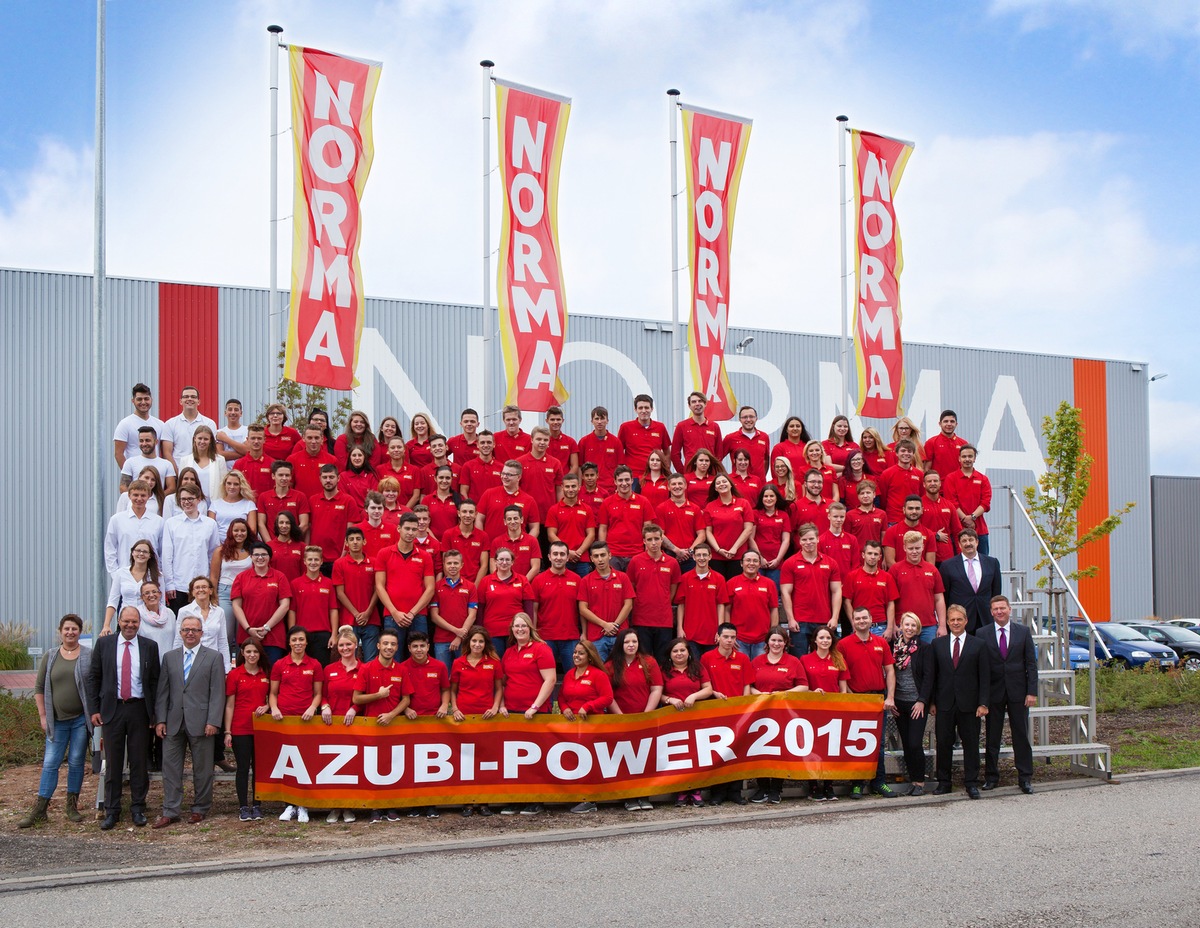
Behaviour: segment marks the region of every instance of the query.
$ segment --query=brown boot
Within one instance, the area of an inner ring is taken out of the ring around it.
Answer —
[[[18,822],[18,827],[22,829],[28,828],[40,823],[48,821],[47,811],[50,800],[39,796],[28,814]]]
[[[68,820],[73,823],[81,823],[84,819],[83,815],[78,811],[78,794],[67,793],[66,808],[65,813]]]

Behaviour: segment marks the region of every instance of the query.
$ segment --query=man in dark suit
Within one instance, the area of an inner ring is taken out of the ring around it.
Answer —
[[[988,714],[991,669],[988,650],[983,641],[966,633],[967,617],[965,608],[955,604],[947,609],[948,634],[935,640],[932,646],[932,671],[923,680],[920,703],[928,705],[931,694],[937,711],[935,724],[937,796],[951,792],[951,776],[955,733],[962,744],[965,788],[969,799],[979,799],[980,735],[981,719]]]
[[[991,600],[990,609],[993,623],[977,631],[976,635],[987,644],[991,667],[990,700],[986,728],[985,771],[984,790],[991,790],[999,784],[998,762],[1006,712],[1008,716],[1019,787],[1024,794],[1032,793],[1033,758],[1029,734],[1029,708],[1037,704],[1038,678],[1036,650],[1028,629],[1010,622],[1011,606],[1006,596],[998,595]]]
[[[179,635],[184,645],[164,655],[157,696],[157,734],[164,742],[163,771],[164,804],[162,814],[151,827],[160,829],[180,821],[183,788],[184,747],[190,749],[192,757],[194,800],[189,821],[194,824],[202,823],[211,807],[214,775],[214,737],[219,731],[225,704],[225,678],[223,661],[218,652],[200,645],[203,627],[200,617],[190,616],[180,621]]]
[[[126,606],[121,611],[118,621],[119,634],[102,636],[96,643],[87,681],[88,705],[100,707],[92,716],[93,726],[102,726],[105,757],[105,817],[100,825],[102,830],[111,830],[120,819],[124,765],[128,758],[132,820],[137,827],[146,825],[145,804],[148,787],[148,751],[155,710],[160,661],[157,644],[147,637],[139,636],[140,614],[135,606]]]
[[[938,566],[943,582],[946,605],[962,605],[967,611],[968,621],[967,632],[972,634],[991,621],[990,600],[1001,593],[1001,566],[996,558],[978,553],[979,539],[974,529],[963,528],[958,535],[960,553],[941,562]]]

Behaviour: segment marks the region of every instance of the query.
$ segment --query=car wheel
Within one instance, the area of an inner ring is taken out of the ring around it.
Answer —
[[[1123,671],[1128,669],[1128,663],[1126,659],[1121,657],[1116,657],[1111,659],[1110,666],[1114,669]]]
[[[1182,658],[1181,663],[1185,670],[1194,672],[1200,670],[1200,654],[1192,653],[1188,653]]]

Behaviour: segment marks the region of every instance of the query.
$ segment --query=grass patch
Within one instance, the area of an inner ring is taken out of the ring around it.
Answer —
[[[24,624],[0,623],[0,671],[17,670],[23,670],[32,668],[32,661],[28,653],[28,648],[32,638],[32,629]]]
[[[1104,713],[1144,710],[1179,705],[1200,706],[1200,673],[1174,669],[1165,672],[1158,669],[1156,664],[1137,669],[1123,670],[1106,667],[1097,668],[1097,712]],[[1086,699],[1089,684],[1087,671],[1081,671],[1077,676],[1076,689]]]
[[[45,736],[41,728],[37,706],[32,696],[14,696],[8,689],[0,689],[0,733],[0,771],[12,766],[41,763],[44,754]]]
[[[1114,764],[1120,771],[1178,769],[1200,765],[1200,746],[1193,737],[1181,737],[1131,729],[1122,731],[1121,743]]]

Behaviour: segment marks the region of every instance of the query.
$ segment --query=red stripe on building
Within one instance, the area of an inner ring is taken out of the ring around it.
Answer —
[[[219,394],[218,287],[159,283],[159,361],[158,400],[161,417],[165,420],[179,413],[179,397],[184,386],[194,386],[200,391],[201,412],[221,425],[223,402]]]
[[[1084,449],[1093,459],[1089,492],[1079,511],[1079,535],[1089,530],[1109,515],[1109,475],[1107,421],[1106,369],[1104,361],[1074,359],[1074,403],[1080,410],[1084,432],[1083,441]],[[1080,568],[1099,567],[1094,577],[1080,579],[1078,589],[1081,603],[1093,621],[1107,621],[1111,619],[1110,539],[1106,536],[1094,541],[1079,552],[1077,560]]]

